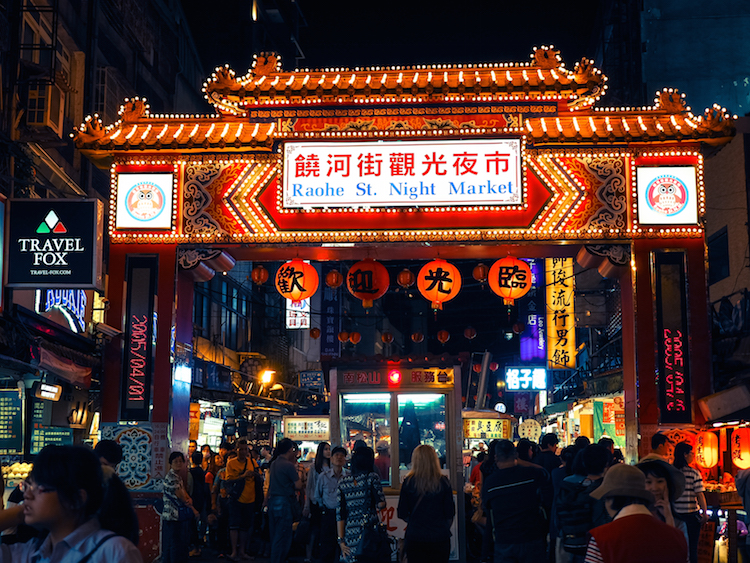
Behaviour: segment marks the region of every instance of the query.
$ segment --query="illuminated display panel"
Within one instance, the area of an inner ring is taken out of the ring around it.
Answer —
[[[117,179],[117,185],[115,229],[167,230],[172,228],[172,218],[174,191],[174,175],[167,173],[119,173]]]
[[[522,366],[507,366],[505,370],[506,391],[522,391],[547,390],[547,372],[544,367]]]
[[[459,205],[519,205],[523,203],[523,187],[521,179],[521,139],[496,139],[492,140],[432,141],[403,141],[344,143],[286,143],[284,149],[283,204],[285,208],[316,207],[410,207],[428,205],[450,206]]]
[[[656,284],[656,324],[657,364],[659,375],[659,402],[661,423],[692,423],[691,389],[687,316],[685,268],[685,256],[683,252],[659,252],[654,254],[654,265]]]
[[[696,183],[696,171],[694,166],[673,166],[671,167],[638,167],[636,171],[637,175],[638,209],[638,219],[641,224],[648,225],[663,225],[667,224],[688,225],[698,224],[698,201]]]
[[[576,353],[574,304],[575,281],[573,263],[573,258],[548,258],[546,262],[546,312],[548,369],[563,369],[576,367]]]

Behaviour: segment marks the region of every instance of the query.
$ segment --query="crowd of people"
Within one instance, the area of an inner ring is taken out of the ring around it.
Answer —
[[[538,445],[523,439],[516,444],[507,440],[496,440],[472,460],[468,489],[472,491],[473,514],[471,520],[481,534],[480,561],[499,563],[537,563],[546,561],[561,563],[620,563],[636,561],[647,563],[696,563],[698,559],[698,543],[701,527],[708,517],[701,474],[691,466],[694,457],[692,445],[684,441],[674,445],[673,462],[668,461],[667,454],[672,445],[667,436],[659,433],[651,440],[652,451],[635,465],[626,465],[611,439],[603,438],[595,445],[584,437],[558,452],[558,437],[553,434],[546,434]]]
[[[189,467],[182,452],[172,452],[169,458],[169,471],[164,480],[162,522],[162,563],[184,563],[207,547],[230,561],[250,560],[255,554],[270,558],[271,563],[286,563],[294,541],[302,548],[305,562],[335,563],[343,559],[349,563],[384,563],[391,560],[393,549],[381,530],[379,512],[387,507],[374,451],[363,442],[356,442],[351,452],[344,447],[321,443],[309,465],[299,462],[299,446],[290,439],[281,439],[274,448],[251,449],[245,439],[233,443],[223,442],[217,454],[204,445],[199,452],[196,442],[191,441],[188,449]],[[451,525],[455,516],[452,487],[441,471],[437,453],[430,445],[419,445],[412,453],[409,473],[404,480],[397,509],[398,517],[408,523],[405,540],[400,550],[410,563],[440,563],[449,561]]]

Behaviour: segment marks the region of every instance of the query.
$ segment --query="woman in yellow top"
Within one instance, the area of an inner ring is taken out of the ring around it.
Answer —
[[[230,539],[232,551],[229,557],[231,561],[244,560],[249,560],[250,556],[245,553],[249,533],[253,521],[255,504],[255,480],[260,478],[258,466],[249,454],[249,447],[246,439],[240,439],[236,446],[237,457],[227,461],[225,479],[229,481],[244,479],[244,487],[238,497],[233,496],[231,492],[232,487],[229,483],[225,483],[225,487],[230,492],[229,511],[229,519]]]

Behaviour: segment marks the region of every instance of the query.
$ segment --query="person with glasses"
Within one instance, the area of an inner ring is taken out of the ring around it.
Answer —
[[[25,523],[48,532],[46,536],[28,542],[9,545],[0,545],[0,563],[29,563],[39,561],[53,561],[61,563],[102,563],[114,561],[129,563],[142,563],[142,558],[137,548],[130,540],[102,527],[100,518],[124,509],[120,506],[103,504],[104,490],[101,466],[97,456],[88,448],[77,446],[61,446],[51,445],[43,448],[36,458],[28,479],[23,485],[24,503],[11,510],[22,510],[23,518]],[[4,524],[0,518],[0,527]]]

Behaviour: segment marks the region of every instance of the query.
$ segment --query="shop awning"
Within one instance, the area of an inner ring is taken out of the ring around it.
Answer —
[[[547,416],[551,416],[562,413],[567,411],[572,403],[573,402],[567,401],[552,404],[544,407],[544,414]]]

